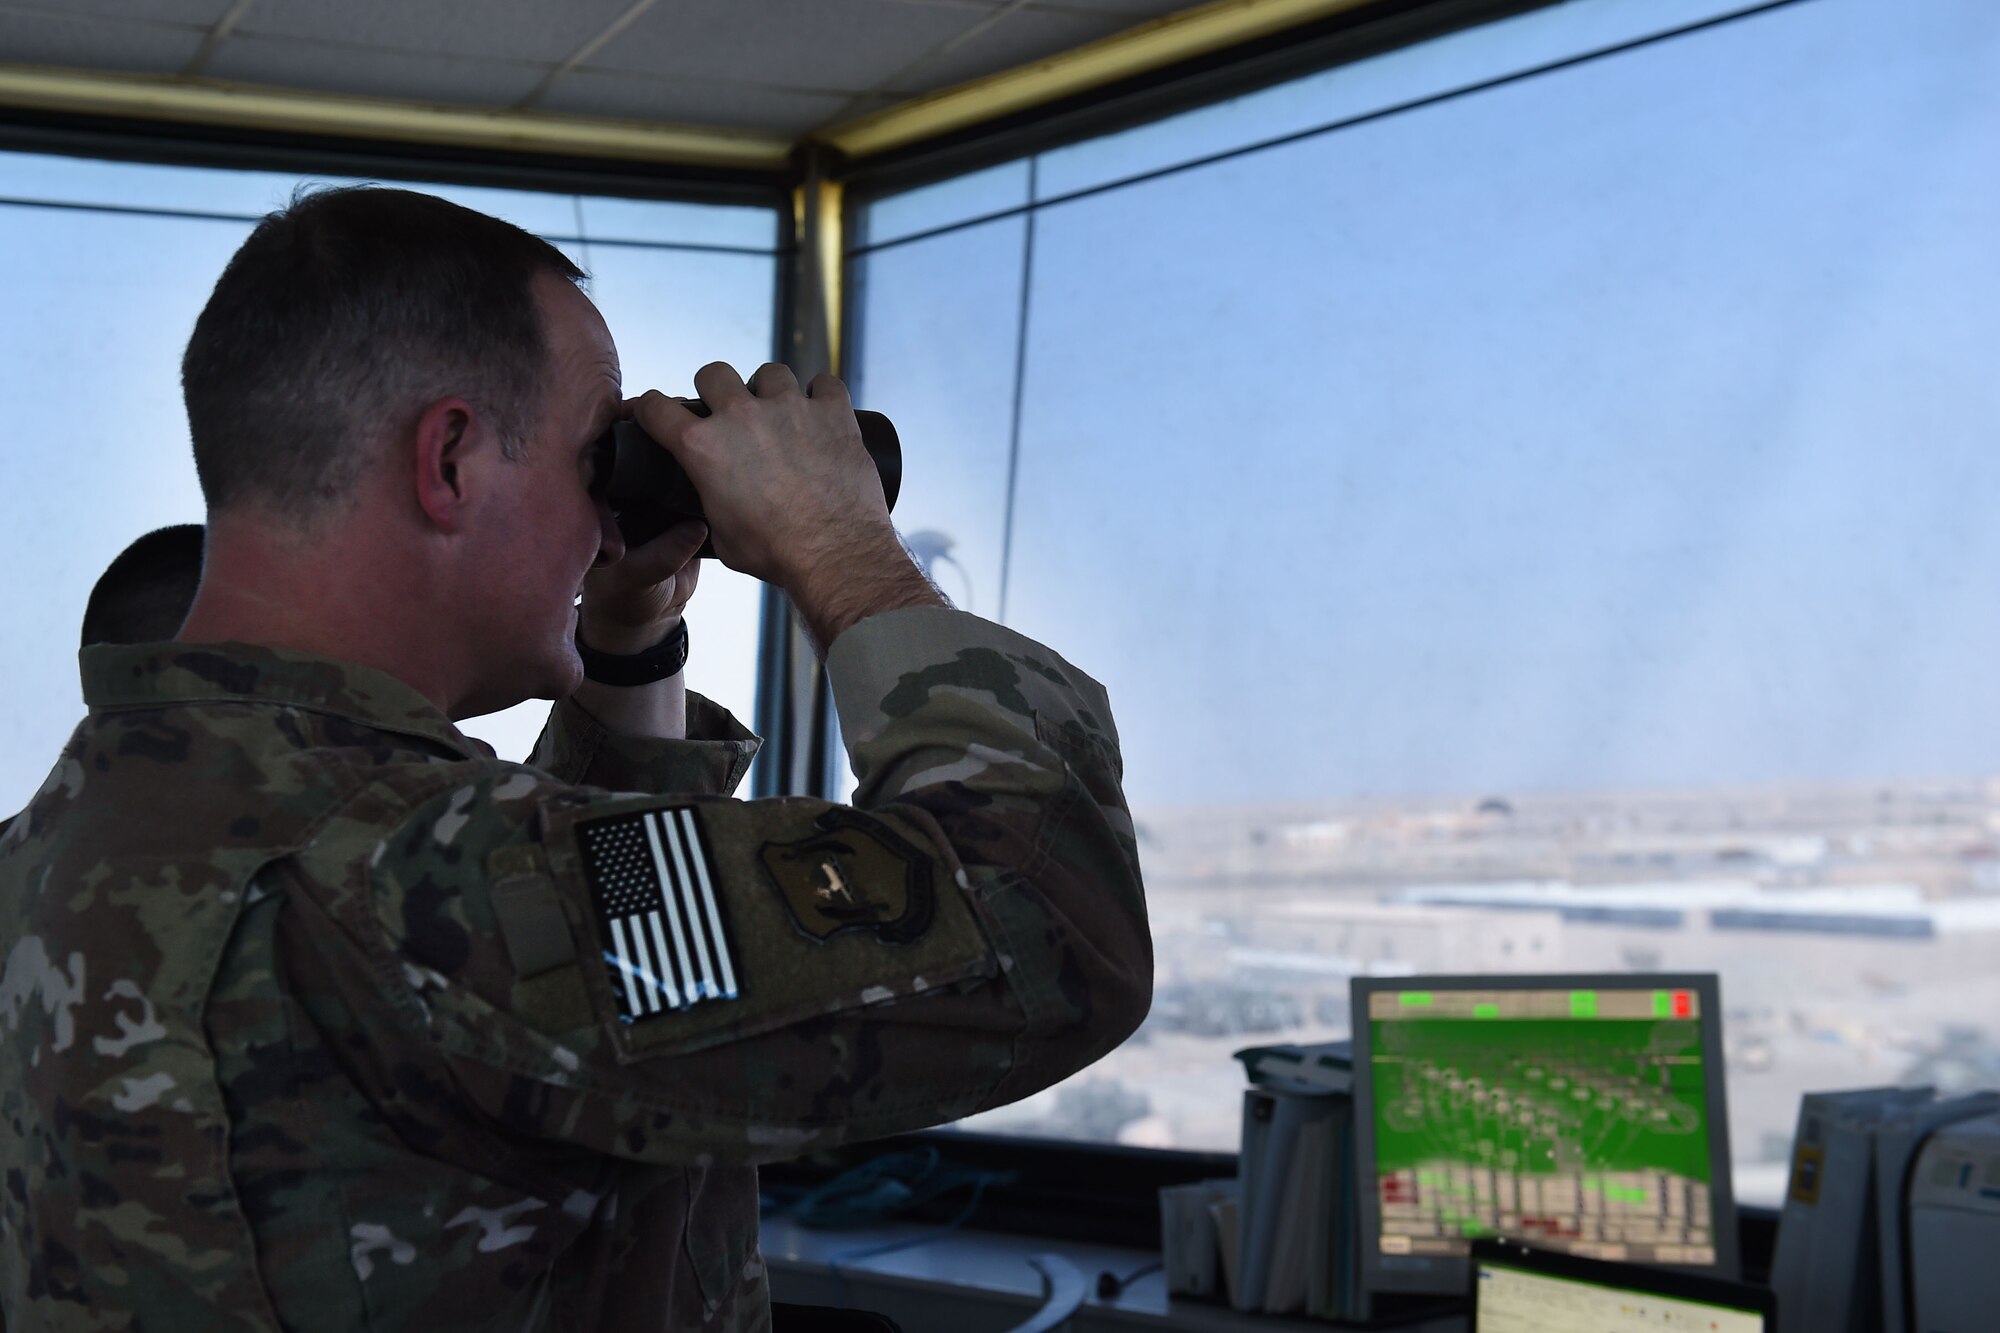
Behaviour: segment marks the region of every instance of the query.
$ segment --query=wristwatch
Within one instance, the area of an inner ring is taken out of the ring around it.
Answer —
[[[656,645],[638,654],[620,655],[600,652],[589,647],[582,638],[580,626],[573,640],[588,680],[613,686],[628,687],[650,684],[673,676],[683,669],[689,653],[689,636],[685,619]]]

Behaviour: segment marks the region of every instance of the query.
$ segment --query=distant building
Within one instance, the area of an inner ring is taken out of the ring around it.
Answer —
[[[1259,909],[1254,938],[1231,952],[1232,974],[1262,976],[1279,985],[1342,980],[1351,976],[1451,972],[1528,972],[1552,970],[1562,964],[1563,924],[1559,914],[1434,907],[1414,904],[1294,900]]]
[[[1927,899],[1914,884],[1890,884],[1775,888],[1746,881],[1661,882],[1607,886],[1578,886],[1560,880],[1485,884],[1421,886],[1398,891],[1388,897],[1390,904],[1556,914],[1563,922],[1675,929],[1704,922],[1713,930],[1773,931],[1895,938],[1924,938],[2000,930],[2000,898]]]

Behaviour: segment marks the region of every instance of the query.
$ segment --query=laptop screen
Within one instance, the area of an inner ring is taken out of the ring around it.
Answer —
[[[1757,1310],[1657,1294],[1612,1284],[1541,1273],[1489,1257],[1476,1259],[1475,1333],[1765,1333],[1764,1316]]]

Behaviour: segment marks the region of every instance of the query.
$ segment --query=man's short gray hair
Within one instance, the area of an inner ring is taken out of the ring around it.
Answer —
[[[539,271],[577,283],[585,276],[558,248],[516,226],[419,192],[365,186],[300,192],[289,207],[267,215],[231,259],[198,319],[183,358],[182,380],[198,476],[211,511],[246,502],[307,523],[349,495],[374,443],[411,426],[426,405],[450,394],[464,397],[491,415],[509,457],[518,456],[539,408],[548,355],[531,283]]]

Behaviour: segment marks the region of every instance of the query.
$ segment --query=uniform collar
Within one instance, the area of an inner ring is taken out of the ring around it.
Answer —
[[[298,708],[349,719],[373,728],[430,740],[468,758],[491,758],[491,749],[461,732],[425,696],[382,671],[321,656],[236,642],[200,644],[159,642],[133,645],[95,645],[82,649],[79,660],[85,701],[93,715],[110,711],[204,703],[260,703]]]

